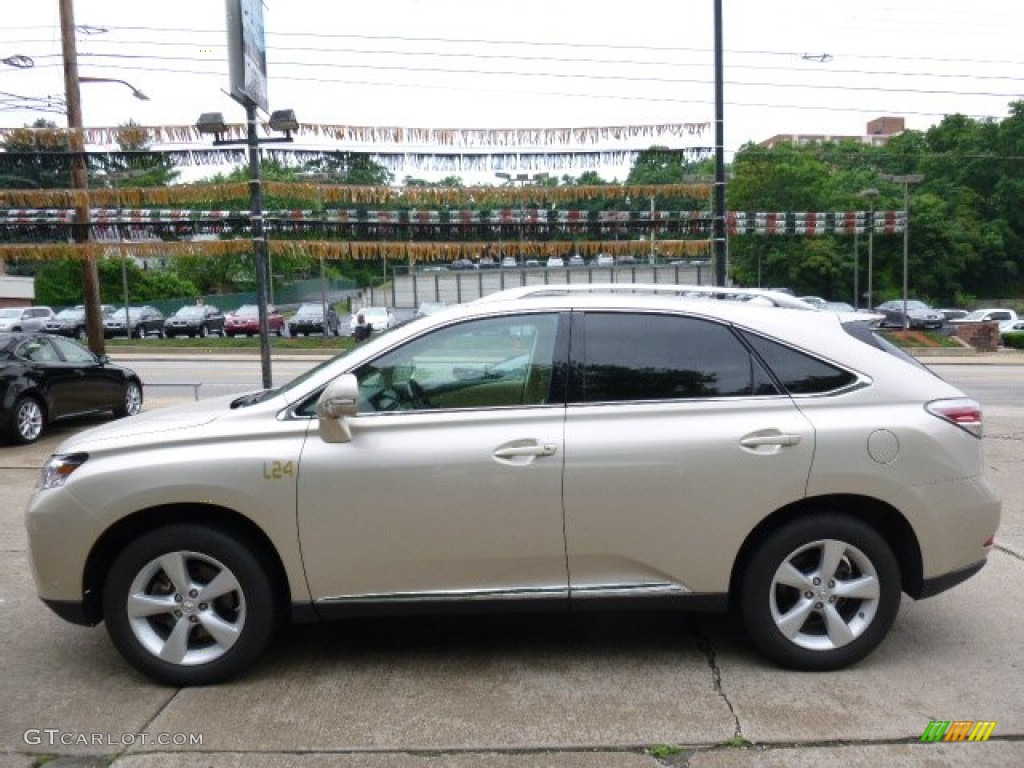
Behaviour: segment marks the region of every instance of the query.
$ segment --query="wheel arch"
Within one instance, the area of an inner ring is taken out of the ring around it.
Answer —
[[[795,520],[824,511],[838,512],[864,522],[881,535],[892,549],[900,570],[902,591],[915,598],[921,594],[923,582],[923,565],[918,539],[907,519],[894,507],[877,499],[865,496],[836,494],[806,498],[781,508],[762,520],[746,537],[735,559],[730,577],[729,598],[731,609],[737,606],[738,592],[745,569],[758,546],[771,532]]]
[[[290,592],[285,568],[276,549],[265,532],[249,518],[231,509],[216,505],[172,504],[144,509],[118,521],[101,535],[93,546],[86,561],[83,577],[84,612],[90,623],[96,624],[102,619],[103,590],[110,569],[119,552],[131,541],[154,529],[170,524],[195,524],[214,528],[238,538],[255,552],[257,558],[267,569],[269,578],[274,586],[281,620],[287,620],[291,605]]]

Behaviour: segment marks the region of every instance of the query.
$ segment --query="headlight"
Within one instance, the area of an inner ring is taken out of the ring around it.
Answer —
[[[47,490],[62,487],[73,472],[85,463],[88,458],[88,453],[77,453],[64,455],[52,455],[42,468],[37,486],[37,490]]]

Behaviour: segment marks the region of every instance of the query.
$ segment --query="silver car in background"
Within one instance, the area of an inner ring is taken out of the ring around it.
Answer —
[[[46,463],[26,513],[31,563],[39,595],[60,617],[86,625],[104,621],[112,641],[130,663],[157,680],[174,685],[208,684],[233,677],[259,656],[283,622],[389,612],[619,606],[733,611],[763,654],[781,665],[804,670],[835,670],[862,659],[882,641],[896,617],[902,593],[925,599],[966,579],[985,565],[1000,517],[1000,502],[983,474],[980,406],[874,334],[868,319],[794,309],[676,292],[657,295],[568,292],[530,298],[515,292],[417,319],[353,348],[277,389],[159,410],[83,432],[63,443]]]

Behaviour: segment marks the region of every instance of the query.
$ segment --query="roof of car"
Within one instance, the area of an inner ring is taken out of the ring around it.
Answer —
[[[742,302],[753,302],[771,306],[814,311],[815,307],[801,300],[782,292],[759,289],[696,285],[622,283],[580,283],[560,285],[535,285],[516,287],[484,296],[473,303],[485,303],[546,296],[589,294],[648,296],[663,296],[677,298],[718,299],[730,299]]]

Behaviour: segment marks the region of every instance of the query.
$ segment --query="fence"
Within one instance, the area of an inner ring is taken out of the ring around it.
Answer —
[[[324,291],[332,304],[345,300],[359,289],[354,281],[345,279],[328,279],[324,281],[317,279],[308,279],[274,287],[271,303],[281,308],[289,308],[305,302],[319,302]],[[215,306],[225,312],[233,310],[244,304],[257,304],[256,291],[206,295],[202,297],[204,303]],[[173,299],[155,300],[137,303],[145,303],[155,307],[166,315],[171,315],[183,305],[196,303],[196,297],[182,297]]]

